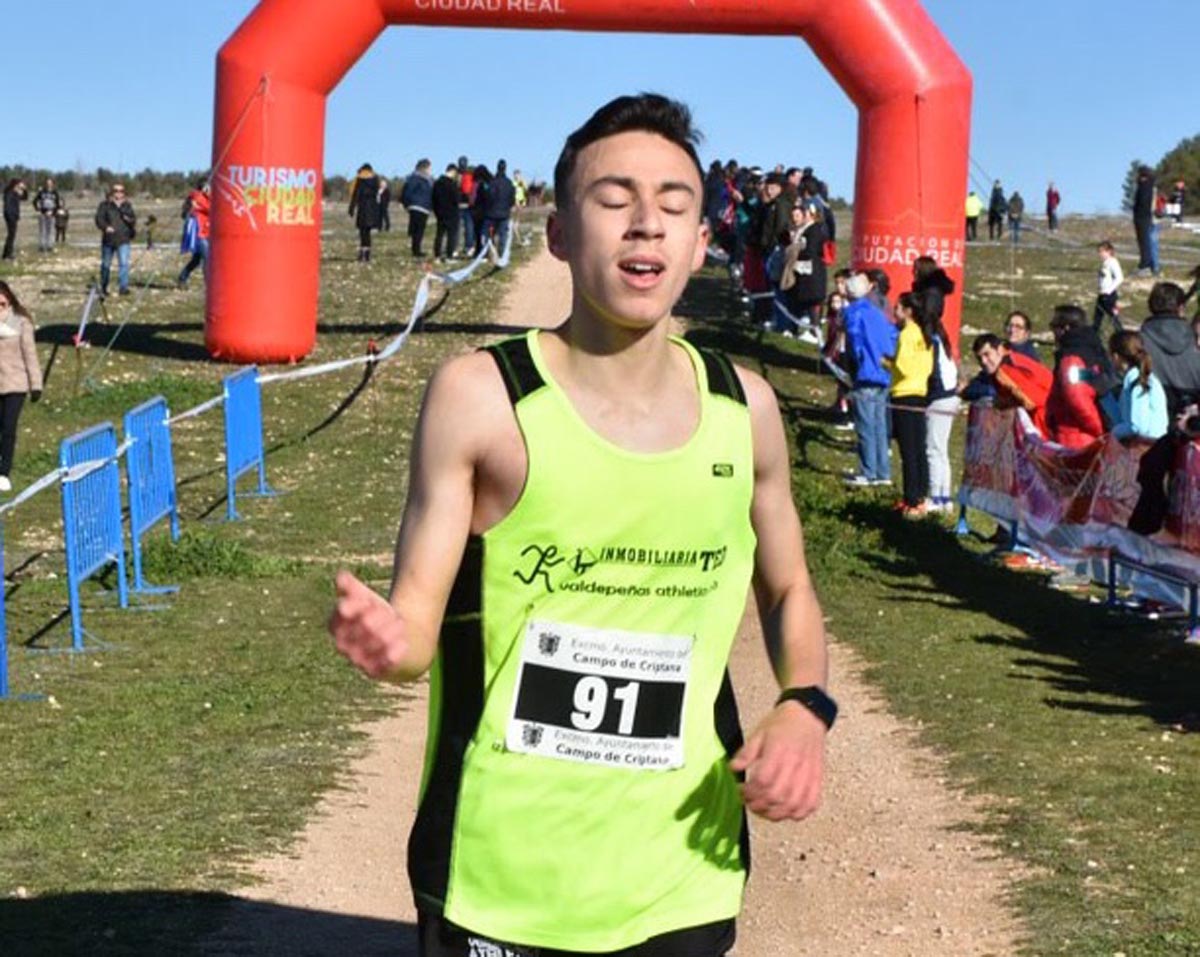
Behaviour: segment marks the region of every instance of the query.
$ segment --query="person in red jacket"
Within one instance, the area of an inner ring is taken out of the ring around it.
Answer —
[[[190,192],[184,203],[182,213],[185,223],[180,253],[190,253],[191,257],[179,274],[177,282],[180,289],[186,286],[191,274],[197,267],[204,265],[206,271],[209,252],[210,216],[210,188],[207,180],[200,180]]]
[[[1083,448],[1099,438],[1106,430],[1100,406],[1101,400],[1118,384],[1111,362],[1098,336],[1090,327],[1083,309],[1075,305],[1061,305],[1055,308],[1050,324],[1056,343],[1056,361],[1053,386],[1047,404],[1047,420],[1050,440],[1069,448]]]
[[[1040,362],[1024,354],[1011,350],[1006,342],[994,334],[986,333],[977,337],[972,344],[972,349],[982,369],[991,379],[996,392],[995,407],[1001,409],[1024,407],[1041,435],[1048,435],[1046,416],[1047,401],[1053,384],[1053,373]]]

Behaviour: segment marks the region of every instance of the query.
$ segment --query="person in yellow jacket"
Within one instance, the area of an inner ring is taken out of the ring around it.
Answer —
[[[965,202],[966,232],[966,241],[974,241],[977,237],[977,224],[984,207],[982,200],[973,189],[968,195]]]
[[[910,292],[901,295],[893,311],[893,320],[899,330],[897,353],[891,362],[892,382],[891,388],[892,430],[900,449],[903,481],[903,498],[896,506],[907,517],[920,517],[925,511],[929,485],[929,474],[926,453],[926,416],[928,382],[933,371],[934,353],[931,342],[925,336],[921,319],[921,297]]]

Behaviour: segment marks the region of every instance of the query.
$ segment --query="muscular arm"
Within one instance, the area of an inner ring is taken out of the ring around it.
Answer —
[[[414,681],[426,672],[434,660],[442,618],[470,529],[475,497],[475,470],[486,441],[488,417],[479,413],[478,401],[491,401],[490,379],[497,378],[491,358],[478,354],[455,359],[436,372],[428,387],[418,421],[411,458],[409,491],[398,538],[391,590],[386,601],[345,571],[337,575],[338,601],[328,626],[340,653],[371,677],[396,681]]]
[[[802,529],[791,494],[789,453],[777,404],[772,390],[762,379],[740,371],[750,404],[754,445],[755,489],[750,518],[758,538],[754,584],[768,654],[780,688],[827,684],[827,657],[822,612],[807,569]],[[825,727],[809,710],[792,701],[773,708],[754,730],[731,766],[746,773],[743,797],[749,809],[772,820],[802,819],[814,811],[820,800],[823,772]]]

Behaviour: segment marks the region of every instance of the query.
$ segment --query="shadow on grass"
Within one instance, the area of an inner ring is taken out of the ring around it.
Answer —
[[[1011,680],[1038,681],[1046,685],[1046,707],[1105,715],[1140,715],[1162,724],[1195,724],[1197,709],[1196,689],[1200,684],[1200,656],[1161,623],[1118,614],[1047,586],[1046,575],[1014,572],[970,553],[943,527],[932,522],[908,522],[876,503],[851,502],[847,514],[880,530],[884,542],[900,559],[865,552],[862,559],[878,571],[897,602],[929,603],[984,614],[1017,630],[1020,634],[974,634],[971,640],[1013,650]],[[933,587],[921,586],[912,579],[923,574],[929,578]]]
[[[62,957],[69,954],[102,957],[142,957],[153,954],[207,957],[287,954],[291,957],[314,957],[347,953],[363,957],[417,957],[417,937],[415,924],[246,900],[224,894],[181,891],[136,890],[121,892],[83,892],[52,895],[24,900],[0,899],[0,933],[5,957]]]

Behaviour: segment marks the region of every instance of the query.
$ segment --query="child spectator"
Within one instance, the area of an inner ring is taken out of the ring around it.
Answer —
[[[1122,268],[1117,258],[1114,245],[1106,239],[1097,245],[1100,261],[1098,273],[1098,293],[1093,316],[1092,327],[1097,333],[1101,333],[1104,320],[1106,316],[1113,324],[1116,332],[1120,332],[1122,327],[1119,317],[1118,294],[1124,279]]]
[[[900,295],[893,314],[893,320],[899,331],[896,353],[891,363],[892,382],[891,395],[893,432],[899,445],[903,480],[903,497],[896,507],[907,518],[921,517],[926,511],[925,500],[929,492],[929,472],[926,451],[926,414],[928,383],[934,368],[934,353],[931,340],[927,336],[930,320],[924,312],[924,302],[912,292]]]
[[[1166,434],[1169,425],[1165,390],[1152,369],[1152,361],[1144,346],[1140,335],[1134,331],[1122,331],[1114,334],[1109,341],[1109,347],[1116,370],[1122,377],[1122,385],[1115,424],[1111,432],[1115,438],[1124,439],[1136,437],[1154,441]]]
[[[1083,310],[1075,305],[1056,306],[1050,325],[1057,344],[1054,382],[1047,404],[1047,421],[1052,441],[1069,448],[1084,448],[1105,433],[1100,404],[1116,385],[1111,363],[1095,332],[1087,326]]]

